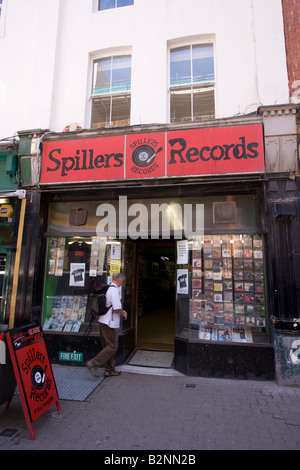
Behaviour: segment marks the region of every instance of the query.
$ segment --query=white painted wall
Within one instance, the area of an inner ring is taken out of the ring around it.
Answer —
[[[281,6],[280,0],[136,0],[133,6],[97,12],[97,0],[6,0],[6,11],[2,20],[3,34],[0,26],[0,138],[10,136],[20,130],[36,128],[49,128],[53,131],[62,131],[67,124],[75,122],[86,128],[90,128],[90,101],[92,58],[123,52],[132,54],[132,97],[131,124],[169,123],[169,101],[168,88],[169,66],[169,48],[188,41],[205,39],[213,42],[215,46],[216,104],[216,117],[221,118],[255,111],[260,104],[267,105],[287,103],[289,99]]]
[[[49,117],[51,112],[53,79],[56,49],[56,35],[59,6],[59,0],[31,0],[27,1],[21,0],[3,0],[5,8],[4,16],[0,20],[3,24],[0,35],[0,138],[9,137],[19,130],[34,128],[47,128],[49,124]]]

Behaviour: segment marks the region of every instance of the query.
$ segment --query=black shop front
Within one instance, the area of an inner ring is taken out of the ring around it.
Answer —
[[[84,363],[100,349],[98,324],[87,314],[90,294],[97,285],[110,281],[114,272],[122,271],[126,278],[119,295],[129,318],[120,325],[118,363],[124,363],[136,348],[174,351],[174,368],[183,374],[213,377],[273,378],[274,368],[269,323],[266,260],[267,243],[263,208],[265,168],[263,126],[257,115],[252,119],[214,123],[214,127],[203,126],[130,128],[60,134],[50,133],[43,136],[40,184],[40,215],[43,231],[41,266],[41,320],[51,361],[61,363]]]

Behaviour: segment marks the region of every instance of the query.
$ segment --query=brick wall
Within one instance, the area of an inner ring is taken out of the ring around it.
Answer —
[[[300,0],[282,0],[283,13],[284,23],[285,39],[287,58],[287,66],[289,82],[290,101],[296,103],[300,103]]]

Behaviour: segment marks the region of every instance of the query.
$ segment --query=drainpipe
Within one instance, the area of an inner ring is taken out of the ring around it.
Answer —
[[[22,243],[24,226],[25,213],[26,205],[26,190],[16,190],[15,194],[21,201],[21,208],[19,222],[17,242],[15,261],[14,270],[12,291],[11,300],[10,314],[9,319],[9,329],[12,329],[14,327],[15,319],[15,314],[17,294],[19,274],[19,270],[21,254]]]
[[[253,40],[254,49],[255,69],[255,83],[257,98],[258,103],[261,104],[260,97],[259,86],[258,71],[257,52],[256,34],[255,27],[255,19],[254,8],[254,4],[253,0],[251,0],[251,13],[252,19],[251,24],[252,28]]]

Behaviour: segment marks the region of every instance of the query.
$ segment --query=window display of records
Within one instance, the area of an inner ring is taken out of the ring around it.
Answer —
[[[263,240],[261,235],[245,235],[204,235],[202,242],[202,249],[192,250],[192,293],[190,303],[190,321],[193,328],[199,328],[198,339],[208,339],[220,341],[237,341],[252,342],[251,328],[261,329],[266,327],[265,314],[264,271]]]

